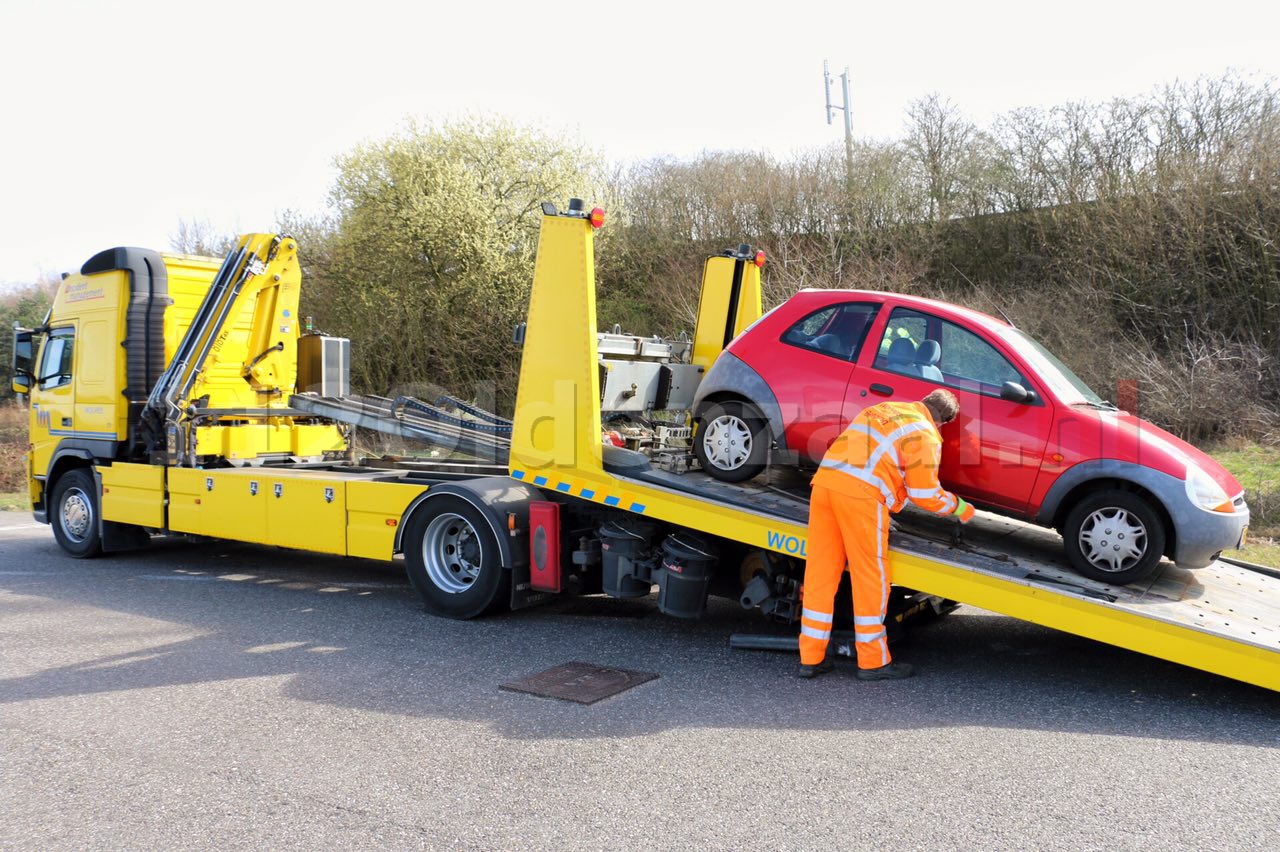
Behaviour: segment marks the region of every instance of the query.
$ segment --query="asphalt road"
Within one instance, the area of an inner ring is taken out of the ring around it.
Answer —
[[[798,682],[789,655],[728,650],[729,633],[762,629],[760,618],[727,603],[696,623],[660,616],[651,602],[569,601],[470,623],[425,616],[396,566],[237,545],[166,543],[137,554],[80,562],[63,557],[47,528],[9,512],[0,516],[0,848],[170,847],[757,848],[1276,848],[1280,843],[1280,695],[966,607],[913,633],[895,652],[920,667],[920,677],[897,683],[859,683],[846,663],[825,679]],[[659,679],[588,707],[497,690],[499,684],[574,659],[659,673]]]

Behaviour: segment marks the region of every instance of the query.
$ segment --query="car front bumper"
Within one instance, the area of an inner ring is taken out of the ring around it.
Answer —
[[[1238,547],[1251,518],[1247,504],[1241,499],[1236,501],[1236,511],[1230,514],[1203,510],[1193,505],[1183,497],[1181,511],[1172,512],[1176,530],[1174,561],[1182,568],[1202,568],[1211,563],[1222,551]]]

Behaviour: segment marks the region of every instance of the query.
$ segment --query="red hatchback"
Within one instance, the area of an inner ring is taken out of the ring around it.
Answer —
[[[1226,548],[1241,546],[1250,516],[1239,483],[1213,459],[1178,438],[1105,402],[1047,349],[1005,321],[939,301],[872,291],[804,290],[764,316],[733,341],[707,372],[695,401],[695,453],[706,472],[724,481],[743,481],[763,471],[770,448],[803,464],[815,463],[861,408],[885,400],[917,401],[939,386],[952,390],[960,401],[961,415],[942,429],[944,445],[941,479],[945,486],[981,507],[1059,529],[1072,565],[1084,575],[1112,583],[1132,583],[1149,574],[1166,554],[1185,567],[1204,567]]]

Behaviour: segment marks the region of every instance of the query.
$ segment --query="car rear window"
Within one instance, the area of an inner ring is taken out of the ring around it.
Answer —
[[[856,359],[879,305],[874,303],[859,302],[833,305],[812,312],[791,326],[781,337],[782,342],[833,357],[851,361]]]

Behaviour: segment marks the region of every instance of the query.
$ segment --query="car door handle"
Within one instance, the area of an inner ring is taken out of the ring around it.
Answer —
[[[890,396],[894,393],[894,389],[887,385],[880,383],[873,383],[868,387],[872,393],[882,396]]]
[[[68,427],[72,426],[72,418],[68,417],[61,417],[61,425]]]

